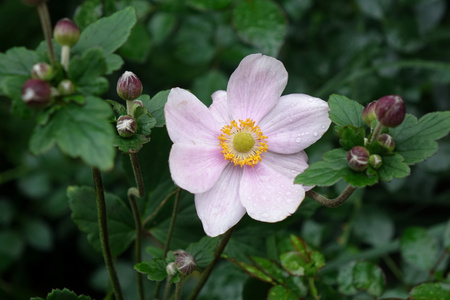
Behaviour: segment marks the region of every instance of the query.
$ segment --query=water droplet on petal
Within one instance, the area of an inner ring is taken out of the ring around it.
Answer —
[[[318,132],[316,131],[314,131],[313,134],[314,136],[318,136]]]
[[[288,199],[285,199],[286,204],[287,203],[290,203],[294,200],[290,198],[286,198]]]
[[[290,196],[292,193],[289,191],[288,190],[285,194],[286,196]]]
[[[301,138],[298,137],[298,139],[297,137],[295,141],[298,143],[301,141]]]

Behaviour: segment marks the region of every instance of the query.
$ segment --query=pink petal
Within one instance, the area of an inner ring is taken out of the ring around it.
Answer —
[[[273,110],[265,116],[263,120],[258,124],[265,136],[268,136],[267,142],[270,151],[286,154],[298,152],[306,148],[320,139],[322,135],[326,132],[331,122],[328,115],[329,108],[327,102],[320,99],[303,94],[291,94],[282,97]]]
[[[228,106],[232,115],[235,120],[251,118],[257,123],[275,106],[281,95],[287,83],[288,74],[281,62],[271,57],[258,54],[253,54],[244,58],[231,76],[229,80],[227,88],[228,98]]]
[[[220,130],[221,126],[217,122],[207,107],[191,93],[183,89],[177,88],[173,88],[168,96],[168,100],[165,106],[165,110],[166,126],[170,137],[173,142],[195,144],[205,143],[212,144],[217,144],[218,142],[217,138],[220,134]]]
[[[257,220],[267,222],[277,222],[284,219],[296,211],[299,205],[304,200],[305,192],[302,185],[294,185],[291,179],[283,175],[270,167],[264,160],[254,167],[245,167],[240,189],[240,195],[242,204],[246,209],[249,216]]]
[[[218,146],[210,146],[205,144],[197,145],[179,143],[175,143],[172,147],[169,157],[169,165],[172,178],[177,185],[186,190],[192,193],[202,193],[210,189],[218,180],[228,162],[220,151],[222,149]]]
[[[195,201],[197,213],[202,222],[205,231],[207,235],[213,237],[224,233],[238,222],[246,212],[240,201],[238,196],[240,180],[242,176],[243,169],[239,167],[229,164],[225,169],[216,184],[209,190],[207,192],[195,195]]]
[[[212,95],[213,102],[209,108],[210,111],[214,117],[221,126],[228,125],[232,119],[231,115],[229,113],[227,101],[227,92],[222,90],[215,91]]]

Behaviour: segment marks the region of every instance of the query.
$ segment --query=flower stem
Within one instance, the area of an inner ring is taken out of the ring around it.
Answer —
[[[143,198],[145,194],[145,187],[140,165],[137,153],[131,153],[130,156],[131,163],[132,165],[136,183],[138,192],[137,197]]]
[[[110,247],[109,244],[109,239],[107,225],[106,206],[101,173],[98,168],[92,167],[93,179],[95,188],[97,205],[97,209],[99,228],[99,232],[102,251],[105,262],[113,288],[116,300],[123,300],[123,296],[117,274],[115,269]]]
[[[166,279],[166,282],[163,295],[163,300],[167,300],[169,297],[169,296],[171,285],[170,280],[171,282],[172,276],[169,275]]]
[[[343,204],[352,194],[356,189],[357,188],[350,185],[348,185],[344,191],[337,197],[333,199],[329,199],[318,193],[312,190],[306,192],[306,195],[323,205],[328,207],[333,208],[337,207]]]
[[[179,191],[179,188],[173,191],[168,195],[166,197],[153,212],[151,215],[146,218],[143,222],[143,227],[148,222],[154,217],[156,216],[156,215],[159,211],[170,198],[171,196]]]
[[[319,297],[318,293],[317,289],[315,285],[314,278],[312,277],[308,277],[308,282],[311,294],[315,300],[320,300],[320,295]]]
[[[37,9],[44,35],[47,44],[49,60],[52,66],[56,66],[56,63],[53,46],[52,41],[52,29],[49,12],[48,13],[48,8],[46,2],[44,2],[37,6]]]
[[[188,300],[192,300],[196,299],[201,290],[208,279],[212,271],[219,259],[226,246],[230,239],[234,229],[234,227],[232,227],[223,235],[221,240],[219,244],[214,253],[214,258],[213,260],[208,266],[201,274],[199,281],[191,294],[188,299]]]
[[[371,142],[372,142],[378,139],[378,137],[380,134],[383,128],[383,124],[382,126],[381,122],[378,122],[375,128],[371,138],[370,141]]]
[[[175,300],[181,300],[181,296],[182,286],[183,279],[180,279],[176,284],[175,296]]]
[[[66,72],[68,69],[68,67],[70,59],[70,47],[66,45],[63,45],[61,49],[61,64]]]

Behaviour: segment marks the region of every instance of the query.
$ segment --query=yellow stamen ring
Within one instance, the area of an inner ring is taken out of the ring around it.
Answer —
[[[268,137],[264,136],[259,126],[255,125],[255,121],[248,119],[244,120],[239,120],[239,124],[234,120],[228,125],[221,128],[222,134],[218,137],[224,158],[233,162],[235,166],[238,165],[242,166],[247,165],[252,167],[261,161],[263,156],[262,154],[268,150],[268,146],[266,140]]]

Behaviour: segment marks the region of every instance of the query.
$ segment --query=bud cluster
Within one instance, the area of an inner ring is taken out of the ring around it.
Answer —
[[[365,123],[369,126],[371,126],[374,120],[378,120],[383,126],[388,127],[396,127],[402,123],[405,117],[406,109],[404,100],[400,96],[396,95],[389,95],[381,98],[375,101],[369,103],[364,109],[362,113],[362,118]]]

